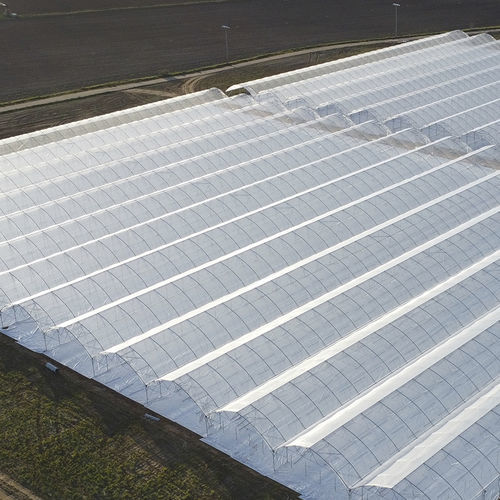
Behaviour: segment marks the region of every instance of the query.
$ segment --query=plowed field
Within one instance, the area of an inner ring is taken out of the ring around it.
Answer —
[[[9,5],[22,16],[15,20],[0,20],[0,45],[3,49],[0,61],[0,102],[120,80],[182,71],[223,62],[225,58],[223,24],[231,25],[229,36],[230,59],[234,60],[272,52],[336,41],[366,39],[394,35],[394,9],[388,0],[236,0],[180,5],[140,7],[159,3],[166,4],[173,0],[76,0],[63,2],[59,0],[12,0]],[[399,11],[399,34],[430,32],[500,24],[500,2],[496,0],[401,0]],[[59,15],[40,15],[40,12],[63,10],[102,9],[102,11]],[[39,13],[31,17],[30,12]]]

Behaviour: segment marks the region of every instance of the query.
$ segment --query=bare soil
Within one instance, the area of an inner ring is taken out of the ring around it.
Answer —
[[[368,39],[394,35],[394,8],[385,0],[232,0],[221,3],[207,3],[59,15],[50,15],[0,20],[0,45],[3,49],[0,61],[0,102],[63,91],[107,82],[147,76],[170,74],[224,62],[224,34],[220,26],[227,23],[232,28],[229,34],[230,60],[237,60],[267,53],[338,41]],[[401,0],[399,11],[399,34],[408,34],[495,25],[500,24],[500,2],[496,0]],[[97,5],[117,7],[139,4],[139,0],[74,0],[67,3],[77,10]],[[34,11],[39,1],[48,9],[49,0],[11,0],[11,10]],[[144,4],[151,4],[150,0],[143,0]]]
[[[11,136],[18,135],[42,129],[123,109],[171,97],[171,92],[164,96],[130,91],[123,91],[57,103],[5,113],[0,112],[0,139]],[[180,90],[174,95],[180,95]]]
[[[156,6],[203,3],[217,3],[235,0],[11,0],[8,4],[12,11],[24,16],[29,15],[35,15],[51,13],[76,12],[95,10],[103,11],[104,10],[122,8],[126,9],[131,8],[140,8]]]
[[[374,50],[390,44],[380,44],[323,50],[305,54],[295,54],[268,61],[256,61],[248,66],[223,68],[205,76],[183,77],[170,79],[164,83],[145,86],[93,96],[8,112],[3,112],[0,106],[0,139],[29,132],[131,107],[213,87],[219,88],[223,91],[233,84],[284,72],[319,63],[353,55],[369,50]]]

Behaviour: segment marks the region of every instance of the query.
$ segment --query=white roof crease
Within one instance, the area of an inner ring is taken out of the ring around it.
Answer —
[[[407,314],[433,298],[483,269],[500,258],[500,251],[497,251],[466,269],[454,275],[418,296],[386,314],[362,328],[355,331],[300,363],[237,399],[232,401],[216,411],[237,412],[259,399],[315,367],[387,325]]]
[[[68,252],[72,250],[86,246],[126,232],[153,222],[182,212],[234,193],[273,179],[278,178],[331,158],[341,155],[345,153],[362,147],[362,145],[358,145],[341,151],[334,154],[277,174],[267,177],[263,179],[220,194],[181,208],[124,228],[106,235],[69,248],[40,259],[26,263],[6,271],[0,272],[0,276],[33,264]],[[286,201],[286,199],[282,199],[261,208],[264,209]],[[157,192],[162,192],[177,188],[183,183],[164,189]],[[168,244],[168,246],[178,243],[193,236],[186,237]],[[393,137],[400,133],[400,132],[378,139],[381,141],[387,138]],[[236,166],[239,167],[244,164],[250,164],[254,160],[250,160]],[[122,206],[128,203],[135,201],[140,198],[134,200],[117,205]],[[59,227],[59,225],[43,228],[44,231],[53,227]],[[391,158],[394,159],[404,155],[404,153]],[[93,212],[92,215],[96,213],[105,211],[109,209],[104,209],[97,212]],[[144,254],[146,255],[159,249],[155,249]],[[218,225],[206,229],[210,230],[216,227],[221,227]],[[234,167],[228,167],[225,171],[232,169]],[[434,142],[434,144],[441,142],[441,140]],[[147,194],[141,198],[148,198]],[[235,218],[230,221],[240,220]],[[203,177],[195,179],[199,181]],[[88,214],[82,217],[88,217]],[[299,195],[304,193],[297,193]],[[190,183],[191,181],[185,182]]]
[[[500,320],[500,306],[457,334],[434,347],[431,351],[425,353],[414,361],[381,382],[359,397],[337,411],[332,415],[319,422],[299,435],[290,440],[282,446],[290,446],[311,447],[319,441],[362,413],[388,395],[419,375],[424,371],[469,341]]]
[[[379,473],[373,477],[364,481],[360,484],[373,485],[386,488],[392,488],[412,472],[424,463],[492,409],[500,404],[500,384],[494,382],[491,386],[486,387],[474,401],[469,401],[450,416],[445,422],[432,428],[430,432],[411,449],[405,450],[406,452],[386,468],[382,466]]]
[[[0,245],[7,244],[14,241],[31,236],[50,229],[54,227],[60,227],[66,222],[72,222],[87,218],[96,214],[106,212],[117,206],[124,206],[140,199],[146,199],[157,193],[163,192],[181,187],[203,179],[207,179],[219,175],[221,171],[217,170],[179,183],[141,196],[116,205],[112,205],[94,212],[77,217],[58,224],[54,224],[32,232],[0,242]],[[145,172],[145,173],[137,174],[132,178],[140,178],[146,174],[184,164],[196,159],[194,157],[183,160]],[[40,205],[39,206],[0,216],[0,220],[9,218],[17,214],[26,214],[31,210],[39,209]],[[226,172],[232,169],[240,168],[241,166],[250,164],[256,159],[251,159],[236,164],[222,170],[222,172]],[[322,137],[318,137],[302,143],[302,146],[317,143]],[[100,186],[89,189],[89,191],[98,191],[107,186]],[[276,154],[276,151],[259,157],[260,158]],[[362,123],[364,124],[354,125],[350,128],[356,128],[366,124],[367,122]],[[294,145],[284,149],[294,149],[298,147]],[[131,177],[128,177],[122,181],[130,182]],[[108,186],[114,186],[117,182],[112,182]],[[344,133],[345,130],[334,133]],[[211,155],[218,151],[211,151]],[[71,195],[66,198],[72,198]],[[52,204],[51,201],[46,204]]]
[[[56,326],[67,327],[72,324],[87,318],[97,313],[124,302],[149,292],[199,270],[204,269],[216,263],[221,262],[256,247],[295,231],[300,228],[304,227],[348,208],[396,187],[405,184],[432,172],[448,166],[451,162],[447,162],[423,173],[395,184],[371,194],[313,218],[295,226],[289,228],[227,254],[213,261],[208,262],[202,265],[158,283],[140,291],[125,297],[111,304],[107,304],[98,310],[91,311],[83,315]],[[261,207],[251,212],[214,226],[218,228],[249,216],[251,214],[258,213],[271,206],[275,206],[295,198],[302,195],[306,192],[312,192],[320,188],[338,181],[354,176],[360,172],[365,171],[392,160],[391,158],[344,176],[338,178],[300,193],[278,201],[265,207]],[[476,151],[463,155],[460,159],[464,159],[477,153]],[[198,233],[190,235],[187,239],[208,231],[208,228]],[[484,150],[489,149],[491,146],[486,146]]]
[[[494,208],[446,233],[423,244],[410,251],[405,253],[337,288],[276,319],[249,333],[187,364],[161,377],[160,380],[174,380],[206,363],[215,359],[241,345],[285,323],[347,291],[412,257],[431,248],[441,242],[482,221],[499,212],[500,208]],[[168,326],[162,325],[152,333],[146,332],[141,338],[132,339],[107,350],[106,352],[115,353],[157,333],[178,323],[200,312],[193,311],[171,322]],[[202,310],[214,307],[213,303],[208,303]]]
[[[137,338],[142,340],[183,321],[226,301],[288,272],[330,253],[338,248],[341,248],[345,244],[340,244],[317,254],[267,277],[215,301],[163,325],[145,333]],[[366,196],[355,201],[309,220],[305,222],[276,234],[265,239],[237,250],[211,262],[185,272],[190,274],[201,268],[205,268],[211,265],[215,262],[220,262],[264,243],[295,231],[299,228],[304,227],[314,222],[339,212],[382,193],[390,190],[399,185],[403,185],[409,182],[415,178],[419,178],[424,175],[422,173],[415,177],[390,186],[370,195]],[[177,276],[163,282],[154,285],[147,290],[155,289],[167,282],[171,282],[177,279]],[[135,338],[134,342],[130,340],[118,345],[124,347],[128,347],[139,341]],[[66,327],[78,320],[78,319],[59,325],[61,327]],[[116,346],[107,350],[107,352],[117,352],[118,346]],[[424,173],[426,173],[443,168],[444,164],[439,166]],[[94,314],[91,312],[86,315],[81,315],[84,319]],[[130,300],[127,296],[119,301]],[[136,292],[142,295],[147,291]],[[108,306],[103,306],[103,308],[108,308]],[[139,295],[132,294],[134,297]]]

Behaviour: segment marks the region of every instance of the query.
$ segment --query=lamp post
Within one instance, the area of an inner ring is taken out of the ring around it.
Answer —
[[[395,10],[395,37],[399,36],[398,35],[398,7],[400,7],[400,4],[398,3],[393,3],[392,5],[394,6]]]
[[[228,31],[231,30],[230,26],[226,25],[222,25],[221,28],[224,32],[225,36],[225,53],[226,61],[228,64],[229,60],[229,54],[228,35]]]

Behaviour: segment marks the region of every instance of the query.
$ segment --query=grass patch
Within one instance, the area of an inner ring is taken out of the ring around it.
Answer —
[[[141,418],[144,409],[64,368],[55,376],[43,367],[43,359],[6,339],[0,339],[0,470],[45,499],[146,499],[291,498],[294,493],[256,474],[199,441],[197,436],[167,421],[150,423]]]

